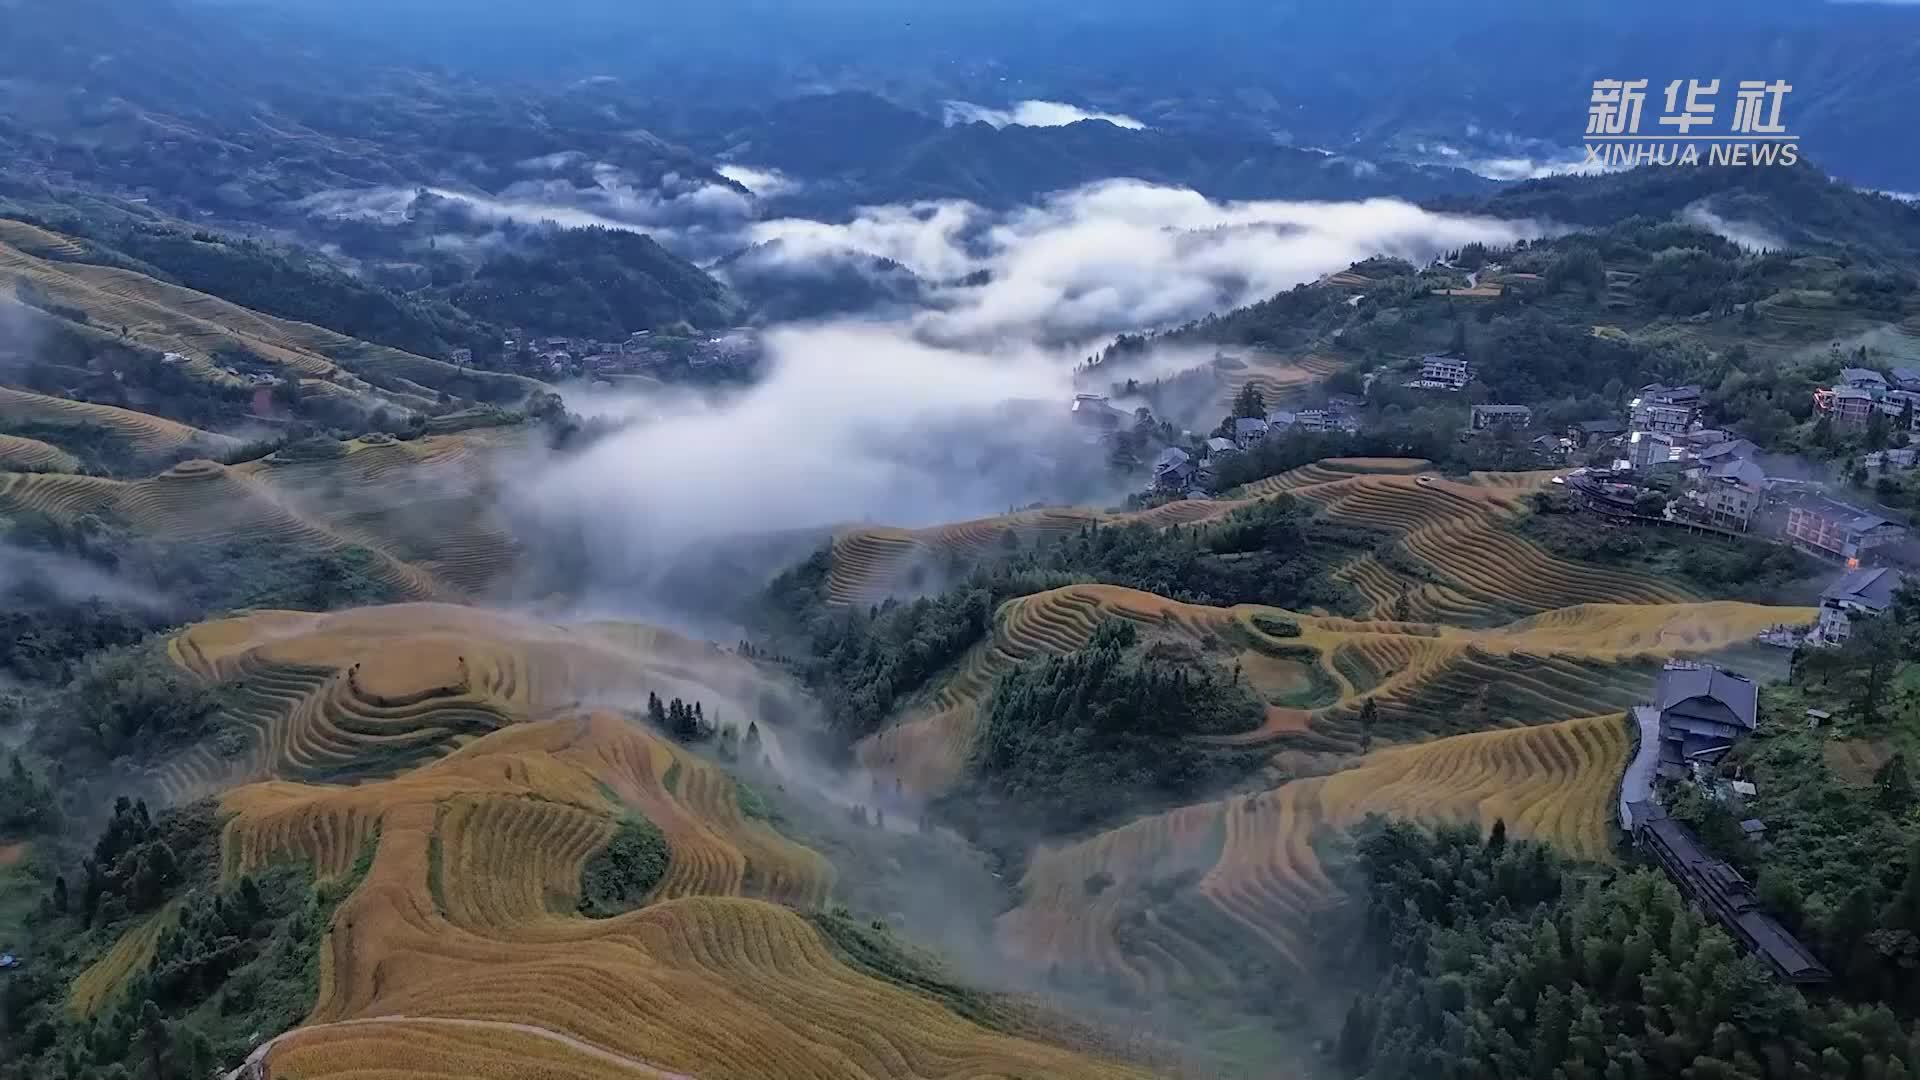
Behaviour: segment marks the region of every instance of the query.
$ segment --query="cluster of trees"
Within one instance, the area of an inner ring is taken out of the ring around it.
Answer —
[[[780,635],[793,643],[800,675],[822,698],[835,729],[849,743],[876,729],[906,699],[989,634],[997,607],[1008,599],[1078,582],[1099,581],[1149,591],[1186,602],[1221,606],[1256,602],[1299,609],[1314,606],[1345,608],[1353,598],[1325,574],[1348,550],[1375,547],[1382,537],[1370,531],[1312,522],[1294,501],[1280,497],[1241,508],[1215,524],[1158,529],[1142,524],[1095,526],[1023,547],[1016,538],[972,568],[956,563],[942,568],[951,585],[934,595],[904,602],[891,600],[871,608],[835,608],[826,601],[832,554],[825,548],[780,576],[769,586],[766,605]]]
[[[892,259],[852,252],[837,256],[815,256],[805,259],[792,259],[782,241],[755,244],[720,260],[717,267],[761,322],[774,323],[826,318],[830,316],[907,309],[923,302],[927,285],[907,267]]]
[[[671,856],[671,849],[663,833],[646,819],[629,815],[621,819],[612,837],[583,867],[578,911],[592,918],[612,917],[641,906],[651,891],[665,875]]]
[[[161,626],[159,618],[149,611],[114,605],[93,596],[70,601],[56,593],[47,581],[33,578],[16,581],[10,589],[0,590],[0,600],[6,601],[7,610],[0,610],[0,672],[19,682],[54,686],[68,681],[83,658],[99,650],[134,644]]]
[[[28,768],[18,752],[10,754],[4,782],[0,782],[0,836],[30,833],[51,824],[58,811],[57,803],[47,782]]]
[[[985,573],[975,573],[965,582],[936,595],[901,603],[892,600],[870,609],[834,609],[826,600],[833,555],[830,548],[822,548],[800,564],[782,573],[768,588],[768,606],[782,636],[798,639],[800,658],[795,662],[803,679],[821,696],[830,724],[847,745],[878,728],[899,702],[984,637],[991,624],[996,598]]]
[[[1000,679],[984,709],[968,786],[946,804],[956,817],[986,837],[1020,826],[1068,834],[1194,796],[1241,764],[1233,756],[1202,749],[1192,737],[1243,731],[1260,723],[1261,705],[1244,683],[1189,652],[1170,656],[1142,646],[1138,628],[1126,620],[1108,620],[1099,626],[1087,646],[1070,654],[1027,661]]]
[[[1920,654],[1920,581],[1910,574],[1884,615],[1869,617],[1854,615],[1849,621],[1849,635],[1839,647],[1796,650],[1793,666],[1794,678],[1805,685],[1844,695],[1850,715],[1868,730],[1880,729],[1890,718],[1888,708],[1895,674]]]
[[[713,738],[717,729],[705,716],[702,704],[697,701],[690,703],[676,697],[665,703],[657,694],[650,693],[647,708],[647,717],[656,727],[682,742],[698,742]]]
[[[445,358],[453,346],[498,351],[498,333],[473,316],[441,300],[403,293],[345,272],[324,259],[298,249],[201,231],[188,233],[158,225],[140,224],[91,230],[96,246],[84,257],[123,266],[269,314],[322,326],[354,337],[424,355]]]
[[[52,895],[34,919],[33,947],[24,964],[0,982],[0,1042],[9,1052],[0,1074],[7,1080],[55,1076],[163,1080],[204,1077],[241,1060],[259,1039],[291,1027],[312,1009],[319,985],[318,949],[334,909],[358,883],[371,863],[371,845],[364,849],[351,873],[319,887],[307,865],[286,863],[220,885],[216,812],[212,802],[196,803],[150,818],[144,805],[121,800],[81,870],[89,882],[81,897],[67,898],[64,877],[55,877]],[[69,995],[73,974],[100,958],[134,925],[170,903],[173,911],[148,963],[86,1018],[72,1013]]]
[[[1806,249],[1874,263],[1920,264],[1920,215],[1898,199],[1862,190],[1829,177],[1805,162],[1797,167],[1756,169],[1731,166],[1633,170],[1602,178],[1566,176],[1539,179],[1512,186],[1476,205],[1464,199],[1441,200],[1439,204],[1517,218],[1540,218],[1601,229],[1632,218],[1664,222],[1704,199],[1714,198],[1723,213],[1764,229]]]
[[[1671,812],[1692,824],[1704,842],[1753,880],[1761,901],[1835,973],[1832,994],[1863,1003],[1886,1003],[1903,1016],[1920,1016],[1920,885],[1920,826],[1913,814],[1920,801],[1908,754],[1895,749],[1869,774],[1847,780],[1835,774],[1826,757],[1827,732],[1807,730],[1799,718],[1807,701],[1804,674],[1795,687],[1770,689],[1763,695],[1761,730],[1732,752],[1726,765],[1752,780],[1758,790],[1737,814],[1724,803],[1685,792]],[[1755,845],[1739,828],[1739,817],[1757,816],[1769,825],[1764,848]],[[1849,734],[1866,739],[1885,737],[1888,724],[1855,721]]]
[[[1675,1076],[1764,1080],[1813,1077],[1839,1079],[1920,1075],[1920,1032],[1885,1006],[1850,1006],[1814,1001],[1775,980],[1759,959],[1743,955],[1728,936],[1692,909],[1659,871],[1640,870],[1603,878],[1583,877],[1545,844],[1509,841],[1500,822],[1486,839],[1474,827],[1422,828],[1373,819],[1358,830],[1351,882],[1365,902],[1359,916],[1361,961],[1370,961],[1377,981],[1352,1001],[1334,1051],[1348,1075],[1373,1077],[1516,1078],[1551,1077],[1636,1080]]]
[[[738,315],[735,303],[725,287],[687,261],[665,250],[649,236],[627,230],[592,227],[577,229],[542,228],[531,232],[511,247],[476,266],[467,278],[433,291],[448,302],[494,324],[525,327],[536,331],[619,340],[633,331],[681,325],[704,328],[726,326]]]
[[[1562,492],[1536,494],[1533,513],[1519,523],[1519,533],[1558,555],[1577,561],[1656,572],[1679,580],[1706,596],[1762,602],[1803,602],[1825,573],[1824,568],[1792,548],[1748,537],[1724,538],[1694,535],[1663,528],[1610,524],[1590,514],[1578,513],[1571,498]],[[1647,513],[1654,516],[1666,504],[1665,497],[1653,492]]]
[[[103,761],[129,755],[145,757],[190,744],[213,733],[225,691],[198,681],[167,659],[161,642],[105,649],[79,662],[72,680],[48,700],[41,745],[54,751]]]
[[[51,901],[54,912],[64,915],[71,908],[84,925],[113,925],[126,917],[154,911],[174,895],[190,873],[200,873],[217,853],[217,830],[211,803],[197,803],[164,812],[156,822],[143,800],[133,801],[124,796],[116,800],[112,815],[80,869],[79,896],[74,904],[63,875],[55,877]]]
[[[70,674],[79,657],[104,646],[128,644],[155,627],[202,618],[215,612],[250,606],[314,610],[387,602],[400,598],[371,550],[356,547],[316,550],[235,539],[207,544],[153,540],[116,519],[90,514],[67,522],[33,510],[19,510],[0,523],[0,543],[53,565],[57,572],[11,578],[0,584],[7,611],[0,615],[0,668],[24,679],[56,680]]]

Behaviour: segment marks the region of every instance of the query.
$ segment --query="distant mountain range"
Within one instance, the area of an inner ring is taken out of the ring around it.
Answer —
[[[1592,79],[1645,77],[1657,88],[1674,79],[1721,78],[1723,123],[1735,80],[1784,79],[1795,86],[1785,117],[1815,158],[1849,183],[1920,192],[1920,145],[1911,138],[1913,102],[1920,101],[1920,4],[1815,0],[1578,0],[1547,5],[1524,0],[1385,0],[1358,8],[1297,0],[1057,0],[1041,5],[1004,0],[925,0],[908,8],[888,0],[715,0],[697,5],[636,6],[609,0],[473,4],[444,0],[272,0],[274,19],[308,17],[315,31],[354,27],[370,57],[550,83],[593,76],[620,78],[667,110],[748,104],[824,90],[868,89],[935,116],[949,98],[1000,108],[1025,99],[1052,99],[1137,117],[1156,130],[1269,141],[1355,153],[1439,154],[1442,146],[1479,157],[1537,157],[1540,142],[1564,148],[1579,143]],[[258,9],[266,0],[231,0],[237,7]]]
[[[923,79],[867,79],[883,59],[822,61],[814,86],[863,80],[883,87],[755,97],[764,73],[704,93],[727,67],[697,34],[668,67],[694,75],[674,90],[655,71],[563,79],[600,61],[583,46],[547,63],[543,76],[505,79],[499,58],[458,63],[404,34],[358,50],[370,29],[437,11],[417,0],[348,27],[351,3],[314,24],[311,9],[186,0],[1,1],[0,211],[37,218],[152,264],[143,268],[199,287],[248,292],[254,305],[292,317],[349,312],[349,332],[434,355],[495,339],[500,324],[556,331],[584,320],[609,337],[634,328],[813,316],[913,304],[925,286],[903,267],[860,257],[800,269],[775,248],[744,252],[744,222],[783,216],[843,222],[863,206],[956,198],[1000,210],[1038,203],[1048,194],[1119,176],[1192,189],[1217,200],[1407,198],[1438,208],[1597,225],[1636,214],[1728,222],[1784,244],[1843,247],[1853,256],[1920,266],[1915,210],[1890,199],[1848,199],[1813,169],[1667,170],[1618,178],[1549,180],[1507,187],[1459,166],[1484,153],[1539,153],[1555,130],[1578,136],[1588,74],[1647,70],[1702,76],[1721,69],[1797,79],[1792,118],[1809,158],[1840,175],[1902,176],[1910,138],[1866,146],[1896,101],[1920,100],[1911,54],[1920,11],[1759,0],[1717,47],[1690,58],[1672,44],[1608,28],[1587,9],[1523,15],[1495,2],[1435,24],[1429,5],[1390,2],[1364,19],[1281,6],[1257,11],[1200,0],[1243,21],[1246,34],[1217,25],[1218,62],[1192,55],[1199,29],[1165,30],[1162,61],[1139,54],[1158,18],[1147,5],[1122,4],[1097,21],[1056,10],[1029,34]],[[1003,105],[1021,95],[1065,92],[1019,68],[1053,47],[1084,80],[1083,103],[1141,118],[1137,130],[1096,119],[1050,126],[949,122],[943,94]],[[198,228],[320,248],[352,277],[252,248],[218,260],[181,238]],[[524,228],[541,219],[651,233],[659,246],[605,234],[575,243]],[[1297,32],[1273,38],[1258,82],[1241,38],[1285,22]],[[461,41],[521,9],[491,7],[446,32]],[[335,297],[311,312],[265,284],[282,279],[313,282],[287,295]],[[1705,35],[1705,17],[1692,9],[1672,20],[1681,41]],[[1593,32],[1580,72],[1565,67],[1573,32]],[[630,15],[602,12],[608,42],[633,33]],[[770,49],[776,66],[789,64],[811,30]],[[972,25],[973,18],[934,4],[931,25]],[[827,21],[870,12],[864,0],[842,0]],[[1623,0],[1632,21],[1645,26],[1644,0]],[[1064,26],[1077,26],[1086,48],[1066,50]],[[1435,56],[1434,41],[1451,41],[1466,53]],[[787,16],[740,27],[751,38]],[[1500,58],[1463,69],[1460,55]],[[872,24],[878,39],[909,32]],[[1423,153],[1441,164],[1392,160]]]
[[[786,172],[806,182],[793,193],[774,201],[786,212],[824,214],[859,204],[959,197],[993,208],[1029,203],[1044,194],[1116,176],[1191,188],[1217,199],[1295,198],[1320,199],[1394,195],[1412,197],[1491,190],[1495,184],[1462,169],[1376,162],[1285,146],[1266,138],[1126,129],[1100,119],[1049,127],[1010,125],[998,128],[983,122],[955,125],[862,91],[787,99],[762,108],[679,118],[684,127],[667,132],[677,141],[715,157],[728,156]]]

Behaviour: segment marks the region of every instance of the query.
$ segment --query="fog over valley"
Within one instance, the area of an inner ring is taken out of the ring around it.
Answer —
[[[0,1080],[984,1080],[1912,1080],[1920,1053],[1920,200],[1920,4],[1821,0],[1390,0],[1360,8],[1279,0],[761,0],[0,0]]]

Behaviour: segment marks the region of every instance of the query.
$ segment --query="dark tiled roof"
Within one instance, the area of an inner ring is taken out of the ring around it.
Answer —
[[[1891,519],[1849,503],[1823,496],[1813,496],[1800,501],[1797,508],[1841,523],[1852,530],[1864,532],[1882,525],[1893,523]]]
[[[1670,666],[1662,672],[1656,690],[1656,704],[1663,713],[1694,699],[1708,699],[1725,705],[1740,725],[1750,730],[1757,728],[1757,687],[1751,680],[1710,665],[1688,665],[1684,666]]]
[[[1820,982],[1830,978],[1830,973],[1793,935],[1759,907],[1751,886],[1732,866],[1707,854],[1689,829],[1674,818],[1655,817],[1639,825],[1642,835],[1650,837],[1655,857],[1679,887],[1732,933],[1745,947],[1761,956],[1781,978],[1797,983]]]
[[[1702,460],[1715,461],[1723,459],[1749,459],[1758,454],[1759,449],[1757,445],[1746,439],[1738,439],[1710,444],[1697,453]]]
[[[1655,402],[1688,404],[1699,400],[1704,390],[1700,384],[1686,384],[1673,386],[1657,383],[1643,386],[1638,395],[1643,404]]]
[[[1177,447],[1168,447],[1162,451],[1155,461],[1153,467],[1156,472],[1177,468],[1187,465],[1191,460],[1187,452]]]
[[[1888,568],[1862,568],[1848,571],[1821,593],[1822,600],[1849,601],[1879,611],[1885,611],[1904,578],[1900,571]]]
[[[1719,462],[1711,468],[1710,474],[1714,479],[1732,480],[1749,489],[1757,491],[1765,486],[1766,476],[1764,469],[1753,461],[1735,458]]]

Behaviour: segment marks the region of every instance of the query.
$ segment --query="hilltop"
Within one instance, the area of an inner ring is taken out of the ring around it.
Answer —
[[[1634,217],[1663,219],[1704,210],[1752,239],[1811,253],[1829,253],[1912,269],[1920,260],[1920,205],[1889,195],[1864,191],[1832,178],[1810,162],[1791,167],[1751,168],[1644,168],[1595,177],[1562,176],[1524,181],[1478,201],[1436,200],[1435,206],[1483,211],[1505,217],[1527,217],[1590,228],[1603,228]]]
[[[129,268],[86,261],[83,241],[18,221],[0,219],[0,282],[10,295],[0,301],[22,333],[0,356],[0,425],[10,434],[52,444],[97,471],[136,472],[193,457],[244,455],[244,445],[286,440],[304,438],[318,427],[353,434],[382,431],[410,435],[498,423],[511,417],[502,409],[520,406],[548,390],[545,384],[523,376],[478,370],[354,338],[314,324],[277,317]],[[247,431],[241,439],[206,428]]]

